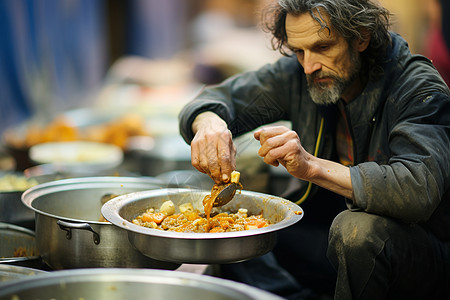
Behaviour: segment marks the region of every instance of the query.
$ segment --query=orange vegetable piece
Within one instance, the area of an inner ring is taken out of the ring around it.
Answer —
[[[258,219],[251,219],[246,222],[245,226],[247,230],[249,229],[253,229],[260,228],[264,227],[268,225],[264,220]]]
[[[211,231],[208,232],[212,233],[219,232],[225,232],[225,230],[218,226],[216,227],[215,227],[209,230]]]
[[[154,222],[159,225],[163,221],[166,216],[165,214],[161,213],[144,213],[141,218],[144,222]]]

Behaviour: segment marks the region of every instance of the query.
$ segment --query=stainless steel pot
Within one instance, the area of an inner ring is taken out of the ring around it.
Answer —
[[[196,300],[200,299],[209,300],[251,300],[282,300],[278,296],[244,284],[204,275],[175,271],[132,269],[81,269],[79,270],[72,270],[56,271],[24,279],[19,282],[12,282],[3,286],[0,292],[0,299],[96,299],[100,300],[105,299],[111,300],[120,299],[173,299]]]
[[[85,177],[59,180],[38,185],[25,191],[22,196],[22,202],[35,212],[35,228],[37,247],[44,261],[53,269],[106,267],[137,267],[171,269],[175,269],[178,265],[148,258],[134,249],[128,241],[127,232],[108,222],[100,221],[101,215],[102,197],[108,194],[120,195],[144,190],[159,189],[165,184],[151,177]]]
[[[202,199],[210,192],[191,189],[168,188],[158,190],[138,192],[118,197],[105,204],[102,208],[102,213],[106,219],[118,227],[128,231],[128,237],[132,245],[142,253],[154,259],[180,263],[207,264],[238,262],[265,254],[273,248],[276,242],[276,232],[297,222],[303,217],[303,211],[299,206],[287,200],[274,196],[248,191],[243,191],[235,196],[236,197],[223,208],[227,210],[235,211],[239,208],[247,208],[250,214],[261,214],[274,224],[264,228],[236,232],[214,233],[189,233],[166,231],[142,227],[131,223],[132,219],[151,207],[158,208],[165,201],[171,199],[176,206],[190,201],[196,209],[203,211]]]
[[[36,244],[35,233],[29,229],[11,224],[4,223],[0,223],[0,264],[12,264],[25,266],[29,267],[33,266],[40,265],[41,261]]]

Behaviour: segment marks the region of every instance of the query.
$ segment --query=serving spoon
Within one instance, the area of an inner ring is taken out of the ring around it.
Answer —
[[[237,189],[242,189],[242,185],[239,182],[240,177],[240,173],[238,171],[234,171],[231,173],[231,177],[230,184],[226,185],[218,194],[215,199],[213,203],[213,207],[218,207],[223,206],[231,201],[234,197]]]
[[[235,183],[231,183],[221,190],[215,199],[214,204],[213,202],[213,207],[219,207],[223,206],[228,203],[233,199],[237,189],[239,188],[239,185]]]

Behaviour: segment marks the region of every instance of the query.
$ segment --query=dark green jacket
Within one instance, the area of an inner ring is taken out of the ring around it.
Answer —
[[[392,217],[408,222],[416,222],[430,228],[440,239],[450,241],[450,92],[441,77],[428,59],[422,56],[411,54],[405,41],[398,35],[392,34],[393,42],[387,53],[387,62],[384,66],[384,74],[380,79],[369,81],[362,93],[345,107],[354,143],[354,154],[355,164],[350,169],[355,201],[347,201],[348,208]],[[192,138],[191,124],[196,115],[204,111],[214,111],[227,122],[234,136],[275,121],[282,120],[291,120],[293,129],[297,132],[304,147],[310,154],[314,152],[321,122],[324,118],[324,132],[319,143],[318,156],[330,160],[334,151],[336,106],[318,106],[310,98],[303,69],[294,57],[285,57],[271,65],[267,65],[256,71],[237,75],[216,86],[208,87],[195,99],[184,107],[179,116],[181,134],[189,144]]]

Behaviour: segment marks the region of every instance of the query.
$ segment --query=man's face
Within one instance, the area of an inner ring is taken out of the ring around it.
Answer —
[[[310,14],[306,13],[298,16],[288,14],[286,18],[286,29],[288,46],[296,55],[299,62],[303,67],[307,80],[310,94],[314,102],[318,104],[329,104],[336,103],[341,96],[346,101],[351,101],[354,96],[355,92],[359,87],[359,80],[356,80],[359,76],[361,68],[361,61],[359,51],[350,47],[348,42],[336,32],[329,32],[328,29],[321,29],[319,23],[312,18]],[[327,16],[324,20],[329,24]]]

